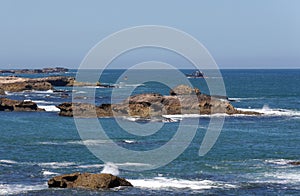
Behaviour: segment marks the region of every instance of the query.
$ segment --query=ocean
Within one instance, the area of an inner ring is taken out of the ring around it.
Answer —
[[[300,166],[287,164],[292,161],[300,161],[300,69],[295,70],[221,70],[228,98],[236,108],[247,111],[256,111],[264,114],[257,116],[238,115],[226,116],[222,130],[215,144],[209,152],[203,156],[198,155],[199,149],[209,124],[212,116],[185,116],[186,126],[196,118],[199,122],[196,133],[189,145],[177,158],[163,166],[149,170],[125,170],[126,166],[143,167],[140,163],[130,161],[110,167],[110,163],[103,162],[92,153],[88,148],[107,141],[101,141],[92,138],[82,141],[73,118],[58,116],[58,109],[54,106],[64,102],[69,102],[76,98],[86,100],[91,99],[87,95],[87,88],[73,90],[69,87],[56,87],[57,91],[35,91],[15,93],[7,93],[7,98],[34,101],[41,107],[46,109],[46,112],[0,112],[0,195],[194,195],[204,194],[219,195],[300,195]],[[173,122],[165,122],[157,133],[146,136],[137,136],[128,133],[121,128],[113,118],[103,118],[98,120],[105,129],[110,139],[120,147],[139,152],[155,149],[165,145],[175,134],[182,120],[179,118]],[[78,189],[48,189],[47,180],[56,175],[77,172],[87,172],[98,173],[102,171],[115,173],[131,182],[134,187],[124,187],[101,191]],[[101,75],[100,82],[108,84],[118,84],[119,93],[112,97],[112,88],[95,88],[95,104],[119,102],[126,98],[129,90],[133,94],[149,92],[155,92],[167,95],[171,88],[156,81],[151,81],[143,83],[130,83],[131,78],[116,82],[125,70],[107,70]],[[204,93],[210,93],[204,78],[190,78],[188,81]],[[158,122],[137,122],[133,119],[121,119],[126,125],[134,127],[138,124],[154,124]],[[25,77],[35,77],[50,76],[54,74],[19,75]],[[72,70],[62,75],[76,76],[76,70]],[[163,78],[172,81],[172,74],[166,73]],[[150,73],[142,70],[138,75],[143,76]],[[188,74],[191,70],[180,70]]]

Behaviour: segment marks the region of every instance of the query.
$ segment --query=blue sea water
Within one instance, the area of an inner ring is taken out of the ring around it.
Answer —
[[[37,102],[39,106],[46,108],[49,112],[0,112],[0,195],[134,195],[160,195],[164,194],[171,195],[203,194],[222,195],[300,195],[300,167],[287,164],[291,161],[300,161],[300,70],[221,70],[228,96],[234,106],[243,110],[256,111],[264,114],[260,116],[226,116],[222,131],[215,145],[205,156],[198,156],[198,152],[210,120],[209,116],[197,117],[199,123],[195,137],[185,151],[178,157],[166,165],[153,170],[139,171],[122,170],[122,165],[115,165],[119,168],[111,168],[111,172],[119,172],[119,176],[124,177],[133,184],[134,188],[121,188],[103,191],[99,191],[76,189],[47,189],[47,180],[56,175],[74,172],[101,172],[107,164],[97,158],[88,148],[100,142],[106,142],[93,139],[82,141],[78,132],[73,118],[58,116],[58,111],[54,106],[60,103],[73,100],[71,94],[81,100],[90,100],[86,93],[87,87],[73,92],[71,87],[55,87],[65,92],[55,92],[51,91],[37,92],[8,93],[7,97],[14,99],[29,99]],[[160,131],[150,136],[135,136],[126,132],[111,118],[98,119],[104,127],[108,135],[117,145],[131,150],[142,151],[154,149],[163,145],[171,139],[178,128],[180,121],[165,123]],[[129,89],[133,93],[156,92],[168,95],[170,88],[163,84],[153,81],[140,84],[131,84],[129,79],[117,84],[121,87],[118,95],[111,100],[112,88],[96,88],[95,100],[97,104],[123,101],[126,97],[126,93]],[[124,70],[108,70],[101,75],[100,82],[114,85]],[[205,80],[190,78],[191,83],[205,93],[209,93]],[[72,76],[76,75],[76,70],[72,70],[64,75]],[[42,75],[20,75],[24,77],[38,77]],[[122,119],[133,126],[137,123]],[[150,73],[146,71],[141,71],[139,75]],[[168,79],[172,80],[171,76],[163,75]],[[191,70],[182,70],[184,74]],[[139,163],[131,163],[138,167]]]

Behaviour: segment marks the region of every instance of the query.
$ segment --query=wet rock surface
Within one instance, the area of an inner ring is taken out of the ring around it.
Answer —
[[[125,179],[111,174],[99,174],[85,173],[81,173],[77,173],[67,174],[58,176],[51,178],[48,182],[48,187],[51,188],[78,188],[99,189],[107,189],[122,186],[128,186],[132,187],[132,184]]]

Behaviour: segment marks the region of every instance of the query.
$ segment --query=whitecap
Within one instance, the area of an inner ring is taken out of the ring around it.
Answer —
[[[25,193],[29,191],[33,191],[47,189],[48,187],[46,183],[44,184],[37,185],[33,185],[15,184],[0,184],[0,195],[7,195],[16,194]]]
[[[119,171],[118,166],[113,163],[109,162],[108,162],[106,163],[105,164],[103,170],[102,169],[101,173],[108,173],[113,175],[117,175],[115,176],[119,175],[120,172]]]
[[[61,175],[58,173],[45,170],[43,172],[44,177],[45,176],[50,176],[57,175]]]
[[[45,111],[50,112],[58,112],[61,110],[54,105],[43,105],[37,104],[38,108],[44,109]]]
[[[123,140],[124,143],[133,144],[131,143],[136,143],[136,141],[134,140]]]
[[[257,112],[262,114],[266,116],[281,116],[296,117],[300,117],[300,111],[294,110],[283,109],[279,108],[273,109],[268,106],[269,105],[264,105],[263,108],[259,109],[260,108],[255,109],[243,108],[235,108],[238,110],[249,112]]]
[[[42,167],[57,169],[58,168],[64,168],[72,166],[76,166],[76,163],[72,162],[46,162],[44,163],[38,163],[39,166]]]
[[[0,160],[0,163],[9,164],[17,164],[18,162],[11,160]]]
[[[135,187],[153,189],[159,189],[157,190],[164,189],[172,189],[174,188],[181,189],[202,190],[216,188],[236,188],[236,186],[235,185],[227,184],[222,182],[218,182],[209,180],[192,180],[180,179],[161,177],[154,177],[156,178],[148,179],[128,179],[133,185]]]

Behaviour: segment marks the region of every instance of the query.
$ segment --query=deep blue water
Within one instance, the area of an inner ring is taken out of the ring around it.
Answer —
[[[100,141],[93,139],[82,142],[78,132],[73,118],[58,116],[57,111],[47,112],[0,112],[0,194],[37,195],[107,195],[181,194],[246,195],[300,195],[300,167],[289,165],[288,161],[300,161],[300,70],[222,70],[222,74],[226,88],[227,95],[235,107],[265,113],[261,116],[226,116],[224,126],[216,143],[210,151],[203,157],[198,156],[199,148],[211,118],[204,116],[200,117],[196,135],[187,148],[180,156],[166,165],[153,170],[139,171],[130,171],[122,169],[122,165],[118,164],[120,176],[127,178],[136,187],[104,191],[48,189],[46,184],[48,179],[55,175],[74,172],[101,172],[105,164],[100,160],[83,144],[94,146]],[[126,132],[111,118],[99,119],[109,137],[119,146],[130,150],[141,151],[155,149],[164,145],[174,136],[181,121],[165,123],[157,133],[149,136],[138,136]],[[170,88],[163,84],[153,81],[142,84],[131,83],[131,77],[121,83],[116,96],[111,101],[111,93],[114,89],[96,88],[96,104],[122,101],[130,89],[133,93],[156,92],[168,95]],[[53,106],[66,101],[72,101],[72,88],[55,87],[66,92],[34,92],[8,93],[7,97],[17,99],[30,99],[51,110]],[[102,75],[100,79],[101,83],[115,84],[118,78],[122,74],[123,70],[109,70]],[[205,79],[188,79],[191,83],[205,93],[209,93]],[[91,99],[87,95],[90,88],[83,88],[73,92],[73,98],[77,96],[78,101]],[[136,123],[124,119],[120,119],[128,124],[134,128]],[[162,78],[172,81],[172,77],[164,73]],[[187,117],[185,126],[196,119]],[[72,70],[65,75],[75,75],[77,70]],[[154,124],[159,122],[140,122],[139,124]],[[150,74],[146,71],[142,71],[137,75]],[[39,77],[39,75],[24,75],[28,77]],[[133,163],[135,167],[139,167],[139,163]],[[189,69],[182,72],[188,73]]]

